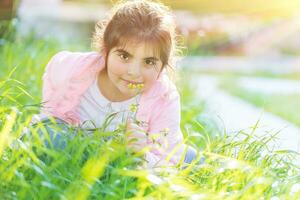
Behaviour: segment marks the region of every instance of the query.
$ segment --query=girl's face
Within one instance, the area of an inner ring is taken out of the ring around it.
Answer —
[[[130,43],[132,44],[127,43],[126,47],[115,47],[110,50],[107,56],[107,74],[109,79],[116,90],[118,92],[125,97],[132,97],[136,95],[138,89],[130,89],[127,85],[132,85],[143,84],[142,92],[150,88],[157,79],[162,69],[162,62],[159,57],[154,55],[154,50],[151,46],[144,43]]]

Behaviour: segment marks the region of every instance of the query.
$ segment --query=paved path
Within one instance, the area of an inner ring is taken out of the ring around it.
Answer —
[[[263,110],[254,106],[253,105],[238,98],[234,97],[219,89],[218,88],[218,78],[211,76],[196,76],[192,83],[197,85],[198,97],[205,100],[208,104],[207,112],[211,115],[217,116],[223,123],[227,132],[232,134],[238,131],[246,129],[246,131],[250,132],[252,128],[260,118],[259,129],[254,132],[258,136],[266,134],[267,132],[274,133],[280,131],[277,136],[278,140],[269,144],[269,147],[274,147],[274,149],[283,149],[296,151],[300,153],[300,129],[294,125],[274,115],[267,112],[263,112]],[[296,162],[300,164],[300,159]]]
[[[300,73],[300,57],[290,57],[286,56],[274,57],[241,57],[219,56],[188,56],[183,58],[178,62],[179,66],[183,67],[186,69],[200,71],[223,72],[232,72],[249,73],[266,72],[274,74],[299,73]]]

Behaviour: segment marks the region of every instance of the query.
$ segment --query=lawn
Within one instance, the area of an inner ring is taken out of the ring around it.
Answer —
[[[127,149],[124,140],[124,131],[121,127],[118,132],[105,132],[97,129],[93,134],[86,134],[84,130],[74,127],[64,127],[48,121],[47,126],[41,124],[33,127],[29,125],[30,116],[38,111],[42,84],[41,77],[45,66],[51,56],[62,49],[77,50],[89,50],[84,47],[63,45],[51,40],[43,40],[33,37],[23,38],[14,33],[14,24],[1,40],[0,53],[0,175],[0,199],[274,199],[300,199],[300,186],[299,167],[292,164],[294,154],[290,152],[269,152],[265,145],[272,136],[266,135],[260,138],[240,132],[245,135],[244,139],[237,140],[232,136],[218,134],[208,123],[201,120],[204,104],[195,99],[194,92],[197,88],[188,84],[189,77],[188,73],[181,73],[181,78],[178,84],[182,98],[182,130],[188,143],[201,150],[197,159],[190,165],[183,169],[181,165],[169,168],[146,169],[139,167],[143,165],[142,152],[134,153]],[[68,143],[65,149],[56,148],[50,143],[47,147],[41,136],[50,137],[46,128],[51,128],[54,133],[59,132],[72,133],[75,129],[78,133]],[[201,158],[206,160],[202,165],[196,162]],[[106,139],[107,135],[112,137],[111,141]]]
[[[296,108],[300,108],[300,94],[267,94],[259,92],[251,91],[246,90],[238,84],[235,78],[231,79],[226,79],[220,84],[222,89],[226,90],[226,91],[235,96],[237,96],[253,104],[254,105],[264,109],[267,112],[269,112],[279,116],[295,124],[296,125],[300,126],[300,114]]]

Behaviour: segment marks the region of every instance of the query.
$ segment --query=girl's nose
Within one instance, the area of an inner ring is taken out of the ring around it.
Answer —
[[[129,76],[130,75],[134,77],[136,77],[140,76],[140,65],[137,63],[132,63],[129,67],[127,72]]]

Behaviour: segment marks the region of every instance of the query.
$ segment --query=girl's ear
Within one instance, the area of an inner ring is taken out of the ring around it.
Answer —
[[[108,57],[108,54],[105,48],[104,47],[101,51],[101,55],[105,62],[105,69],[107,66],[106,65]]]
[[[102,50],[101,53],[104,58],[108,57],[107,56],[107,52],[104,50]]]
[[[107,48],[103,47],[103,49],[101,51],[102,56],[106,58],[108,56],[108,52]]]

